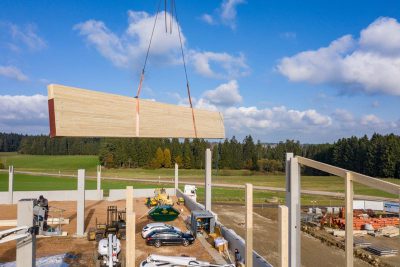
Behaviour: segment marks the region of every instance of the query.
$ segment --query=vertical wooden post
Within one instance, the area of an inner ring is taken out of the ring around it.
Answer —
[[[353,267],[353,211],[353,183],[352,179],[351,174],[350,172],[346,172],[345,191],[345,225],[346,223],[345,232],[345,251],[346,267]]]
[[[245,186],[246,211],[246,218],[245,222],[246,226],[246,230],[245,251],[245,263],[246,267],[252,267],[253,265],[253,185],[247,183]]]
[[[102,198],[101,191],[101,165],[98,165],[97,168],[97,191],[99,200],[103,199]]]
[[[9,200],[9,204],[13,204],[13,194],[14,186],[13,188],[14,176],[14,168],[13,166],[9,166],[9,179],[8,188]]]
[[[135,213],[131,211],[126,213],[126,220],[127,218],[126,225],[126,267],[135,267]]]
[[[289,229],[288,214],[288,210],[287,206],[281,205],[279,205],[278,208],[279,230],[279,265],[281,267],[287,267],[289,266],[288,251],[288,233]]]
[[[77,230],[76,235],[79,236],[83,236],[84,234],[85,224],[84,226],[85,220],[85,170],[83,169],[79,169],[78,172],[77,201]]]
[[[212,200],[211,189],[211,164],[211,151],[210,149],[206,149],[205,156],[205,208],[207,211],[211,211],[211,204]]]

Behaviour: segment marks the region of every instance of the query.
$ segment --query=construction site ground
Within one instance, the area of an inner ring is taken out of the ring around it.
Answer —
[[[77,256],[76,259],[70,259],[71,266],[95,266],[96,245],[96,241],[89,241],[85,238],[76,238],[72,236],[76,233],[76,201],[69,201],[67,202],[50,202],[48,206],[64,209],[63,217],[70,219],[69,225],[62,225],[62,230],[68,232],[68,237],[46,237],[37,239],[36,256],[39,257],[55,255],[65,253],[70,253]],[[164,246],[160,248],[145,245],[145,241],[141,236],[141,230],[145,224],[152,222],[146,215],[148,209],[144,204],[146,199],[142,199],[135,199],[136,202],[134,206],[136,214],[136,266],[150,254],[177,256],[185,255],[195,257],[201,260],[213,262],[213,259],[198,240],[188,247],[178,246]],[[107,206],[115,205],[120,209],[125,209],[125,201],[86,201],[85,210],[85,232],[91,227],[95,227],[96,219],[100,222],[106,222],[107,210]],[[15,261],[16,255],[16,241],[0,244],[0,263]],[[0,220],[16,219],[17,215],[17,205],[0,205]],[[183,219],[191,213],[182,205],[178,206],[174,205],[181,211],[181,215],[175,220],[169,223],[183,230],[187,230]],[[122,253],[125,254],[125,242],[122,240]],[[0,231],[11,227],[4,228],[0,229]]]
[[[254,249],[274,266],[278,266],[278,242],[279,238],[278,223],[278,210],[276,205],[268,205],[262,208],[260,207],[254,207]],[[335,246],[329,246],[323,243],[318,239],[308,234],[302,232],[301,241],[301,258],[302,266],[322,266],[326,267],[345,266],[345,254],[343,250]],[[242,205],[232,205],[226,204],[216,205],[214,204],[212,208],[218,215],[219,220],[226,226],[234,230],[244,238],[245,234],[245,207]],[[391,238],[366,236],[365,239],[371,242],[375,245],[384,246],[398,249],[400,252],[400,237]],[[400,255],[386,257],[378,257],[383,266],[400,266]],[[354,262],[354,267],[366,267],[372,265],[362,260],[355,257]],[[343,241],[340,238],[336,238],[322,230],[318,230],[320,235],[326,235],[325,238],[330,238],[339,242]]]

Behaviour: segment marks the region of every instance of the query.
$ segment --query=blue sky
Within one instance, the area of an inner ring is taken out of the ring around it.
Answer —
[[[195,107],[223,111],[228,137],[235,135],[240,139],[249,134],[265,142],[275,142],[287,139],[295,139],[307,143],[332,142],[339,138],[376,132],[400,134],[400,1],[254,1],[246,0],[190,1],[176,0],[179,22],[182,32],[190,82]],[[13,1],[1,0],[0,5],[0,132],[48,133],[46,84],[56,83],[130,96],[135,96],[158,0],[111,1]],[[181,62],[177,29],[177,21],[173,18],[172,34],[165,34],[164,14],[160,13],[147,67],[142,97],[170,103],[185,105],[187,100],[183,68]]]

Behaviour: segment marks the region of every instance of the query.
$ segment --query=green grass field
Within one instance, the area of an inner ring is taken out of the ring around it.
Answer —
[[[15,153],[0,153],[0,161],[8,165],[14,165],[15,170],[51,173],[76,174],[78,168],[85,168],[87,175],[95,175],[96,167],[98,160],[98,156],[48,156],[22,155]],[[257,173],[246,170],[220,170],[217,172],[213,169],[213,182],[218,183],[240,184],[249,183],[260,186],[279,187],[285,187],[285,179],[284,174],[278,175],[268,175],[261,173]],[[72,189],[76,189],[76,179],[70,178],[48,177],[40,177],[16,174],[16,178],[15,186],[16,190],[51,190]],[[158,180],[158,178],[172,180],[174,173],[174,169],[159,169],[155,170],[147,169],[111,169],[102,171],[102,177],[144,178]],[[301,176],[301,183],[302,189],[315,190],[334,192],[344,192],[344,179],[334,176]],[[221,202],[227,201],[236,202],[244,199],[244,191],[240,190],[219,188],[213,188],[213,200]],[[179,169],[180,181],[186,183],[193,181],[200,182],[204,180],[204,170],[192,170]],[[367,187],[356,183],[353,188],[356,194],[397,198],[397,196],[372,188]],[[106,190],[112,188],[124,188],[127,184],[139,187],[154,187],[154,184],[147,184],[140,182],[131,182],[104,180],[103,187]],[[255,194],[260,194],[256,201],[263,202],[267,199],[274,197],[283,198],[283,194],[279,193],[255,191]],[[6,191],[8,181],[6,173],[0,173],[0,191]],[[88,179],[86,188],[95,189],[95,181]],[[400,184],[400,179],[385,179],[385,181]],[[333,199],[318,197],[322,201],[331,201]],[[304,196],[305,199],[315,200],[316,197]],[[202,195],[200,187],[199,192],[200,199]]]
[[[96,171],[96,166],[99,162],[97,156],[65,156],[29,155],[25,155],[14,153],[6,153],[0,152],[0,160],[5,166],[13,165],[15,169],[35,171],[39,171],[56,172],[60,171],[69,172],[76,172],[77,169],[85,169],[89,171]]]

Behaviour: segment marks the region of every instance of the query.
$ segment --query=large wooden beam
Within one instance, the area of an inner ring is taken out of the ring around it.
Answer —
[[[173,137],[180,138],[199,138],[216,139],[225,138],[225,133],[222,114],[218,112],[195,109],[194,114],[197,132],[196,137],[191,109],[187,107],[161,103],[153,101],[104,93],[59,85],[52,84],[48,86],[50,133],[52,137],[62,136],[79,137],[144,137],[167,138]],[[136,106],[139,102],[139,115],[137,117]]]

